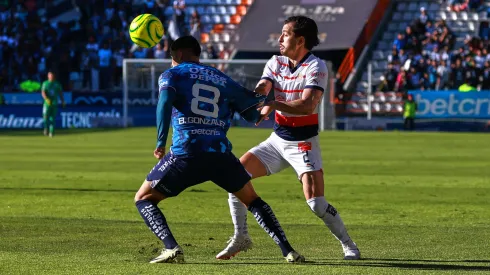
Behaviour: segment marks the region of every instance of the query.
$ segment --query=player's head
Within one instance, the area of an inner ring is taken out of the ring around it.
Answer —
[[[172,43],[170,52],[172,59],[172,66],[175,66],[183,62],[188,61],[199,62],[199,58],[201,53],[201,47],[198,41],[192,36],[182,36],[176,40]]]
[[[55,73],[52,71],[48,71],[47,76],[49,81],[54,81],[55,79]]]
[[[300,54],[305,51],[310,51],[319,44],[318,32],[318,28],[316,23],[313,19],[303,16],[291,16],[284,21],[284,25],[282,29],[282,33],[279,39],[280,49],[281,54],[290,58],[295,58]]]

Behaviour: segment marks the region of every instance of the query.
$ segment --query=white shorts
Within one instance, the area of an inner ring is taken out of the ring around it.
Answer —
[[[301,176],[306,172],[322,170],[322,160],[320,146],[319,148],[318,136],[313,137],[303,141],[288,141],[281,138],[273,132],[270,137],[258,145],[248,151],[253,154],[263,163],[266,168],[268,175],[277,173],[290,166],[295,170],[298,177],[301,181]]]

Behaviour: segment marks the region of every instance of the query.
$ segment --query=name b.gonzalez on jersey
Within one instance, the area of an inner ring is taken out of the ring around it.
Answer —
[[[201,152],[231,152],[232,146],[226,136],[234,113],[239,112],[242,117],[254,120],[260,116],[254,107],[264,100],[255,93],[244,88],[220,71],[212,67],[192,62],[185,62],[168,70],[159,77],[159,88],[160,92],[165,90],[175,92],[175,98],[172,104],[171,122],[174,129],[171,148],[174,154],[189,154]]]

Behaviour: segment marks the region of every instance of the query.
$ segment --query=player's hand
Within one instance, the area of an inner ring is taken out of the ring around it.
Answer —
[[[51,100],[50,99],[46,99],[46,102],[48,106],[51,106]]]
[[[259,120],[254,124],[257,126],[264,120],[269,120],[269,116],[270,114],[274,109],[269,105],[267,105],[268,101],[267,103],[263,103],[265,104],[257,109],[260,111],[260,115]]]
[[[154,150],[154,154],[155,158],[160,159],[162,159],[165,154],[165,147],[159,147]]]

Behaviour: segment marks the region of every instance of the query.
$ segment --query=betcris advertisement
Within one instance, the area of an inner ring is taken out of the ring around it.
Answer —
[[[442,91],[410,91],[409,93],[413,95],[414,99],[417,103],[418,110],[416,115],[416,119],[490,119],[490,91],[474,92]]]

